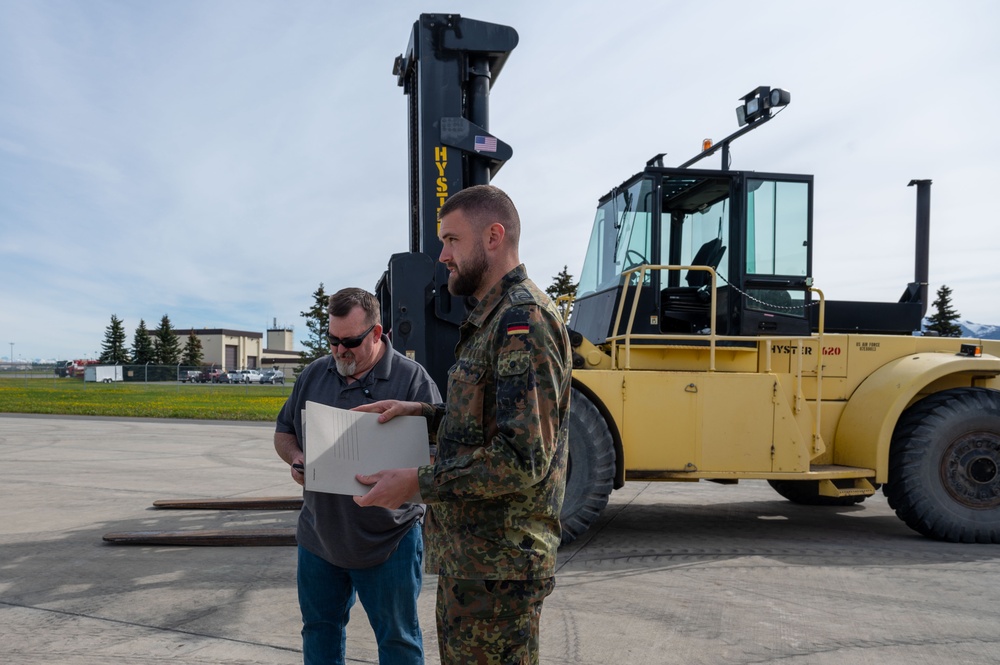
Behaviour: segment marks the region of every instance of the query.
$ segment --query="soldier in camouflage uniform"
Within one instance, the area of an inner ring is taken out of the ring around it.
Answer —
[[[418,491],[428,507],[425,527],[427,572],[438,574],[437,623],[442,663],[537,663],[539,619],[543,600],[554,588],[556,552],[560,539],[559,515],[565,489],[571,361],[567,331],[553,302],[529,279],[518,258],[519,218],[511,200],[500,190],[490,186],[475,186],[448,198],[440,213],[441,260],[449,267],[449,292],[473,296],[479,301],[461,327],[456,362],[449,372],[447,404],[384,401],[359,408],[382,413],[382,422],[398,415],[425,415],[438,444],[435,464],[417,469],[387,470],[358,480],[373,486],[368,495],[354,499],[361,505],[393,507]]]

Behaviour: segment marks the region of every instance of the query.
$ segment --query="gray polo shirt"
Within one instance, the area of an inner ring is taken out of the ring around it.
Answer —
[[[335,565],[346,568],[367,568],[384,562],[413,525],[423,514],[423,506],[419,504],[405,504],[397,510],[357,506],[351,496],[303,491],[304,500],[297,527],[297,543],[310,552]],[[277,417],[276,432],[295,434],[301,448],[305,450],[302,415],[306,400],[345,409],[384,399],[438,403],[442,401],[436,385],[423,367],[393,349],[384,334],[381,339],[386,351],[375,367],[359,380],[349,385],[337,371],[333,357],[329,355],[310,363],[296,380],[291,394]]]

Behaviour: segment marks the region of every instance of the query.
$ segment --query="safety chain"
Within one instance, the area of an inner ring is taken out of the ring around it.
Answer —
[[[800,305],[784,306],[770,303],[759,299],[742,290],[729,282],[726,278],[717,274],[717,277],[723,281],[727,285],[745,297],[757,303],[773,309],[784,310],[804,310],[811,307],[815,307],[819,305],[820,301],[811,302],[807,305]]]

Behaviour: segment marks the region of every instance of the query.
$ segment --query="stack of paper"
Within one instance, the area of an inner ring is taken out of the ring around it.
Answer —
[[[359,496],[366,494],[370,488],[356,481],[355,474],[371,474],[385,469],[410,468],[430,464],[426,419],[419,416],[401,416],[384,423],[377,422],[378,414],[343,410],[307,400],[303,415],[305,442],[305,488],[310,491]]]

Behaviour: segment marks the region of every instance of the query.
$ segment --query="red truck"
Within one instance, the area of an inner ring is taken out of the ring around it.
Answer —
[[[99,361],[95,360],[81,359],[77,359],[69,362],[65,367],[66,376],[73,378],[83,378],[85,369],[88,366],[99,364]],[[57,365],[57,374],[60,368]]]

